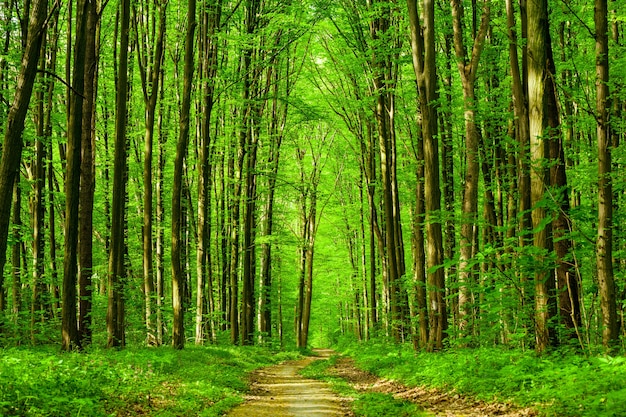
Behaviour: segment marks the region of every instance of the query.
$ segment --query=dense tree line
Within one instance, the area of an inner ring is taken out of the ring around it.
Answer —
[[[183,348],[188,339],[198,344],[226,339],[235,344],[292,343],[299,347],[332,341],[344,334],[361,339],[385,335],[422,349],[502,344],[542,351],[565,343],[584,350],[600,345],[609,350],[620,348],[624,333],[625,267],[623,153],[623,13],[616,1],[596,0],[593,8],[581,1],[508,1],[358,0],[292,2],[288,0],[153,0],[148,2],[79,0],[66,3],[8,1],[1,16],[0,96],[4,137],[0,167],[0,320],[2,343],[43,343],[61,338],[64,350],[80,349],[94,342],[122,348],[128,341]]]

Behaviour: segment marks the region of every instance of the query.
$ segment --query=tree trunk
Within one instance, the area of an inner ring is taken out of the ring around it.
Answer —
[[[22,136],[25,121],[33,90],[41,48],[42,41],[45,34],[44,26],[46,21],[48,5],[48,0],[32,0],[28,21],[28,28],[14,99],[9,110],[5,123],[5,134],[0,163],[0,271],[3,271],[6,263],[7,243],[14,185],[19,175],[19,169],[22,157],[23,141]],[[0,293],[5,294],[3,278],[0,278]],[[0,314],[4,315],[4,310],[0,310]]]
[[[448,326],[445,293],[445,278],[443,265],[443,249],[442,226],[437,217],[441,207],[438,137],[437,78],[435,58],[434,0],[423,0],[423,26],[421,25],[416,0],[407,0],[409,12],[413,65],[419,90],[424,159],[424,190],[427,240],[426,251],[428,294],[430,301],[428,350],[442,349],[447,333]]]
[[[95,0],[86,0],[85,19],[85,79],[82,130],[82,151],[79,205],[79,269],[78,273],[79,293],[79,342],[84,346],[91,343],[92,332],[91,328],[92,322],[91,314],[92,308],[93,228],[93,215],[95,183],[95,101],[97,94],[98,36],[98,22],[99,16]]]
[[[125,347],[125,331],[124,282],[126,278],[126,271],[125,256],[126,248],[125,239],[127,148],[126,128],[127,122],[128,70],[129,59],[128,59],[130,20],[130,0],[122,0],[121,6],[120,27],[119,62],[116,100],[114,169],[111,223],[111,238],[108,274],[107,347]]]
[[[374,113],[378,129],[383,206],[385,222],[385,233],[388,291],[391,315],[392,333],[395,340],[399,342],[403,339],[404,323],[403,307],[406,294],[401,287],[400,282],[405,272],[401,224],[397,191],[395,135],[394,116],[395,85],[397,74],[395,74],[392,53],[380,47],[376,47],[372,49],[373,91],[376,101]],[[376,10],[370,23],[370,35],[373,43],[379,42],[381,38],[391,36],[391,5],[380,8],[375,7],[376,0],[368,0],[369,10]]]
[[[596,259],[602,318],[602,339],[604,347],[609,351],[615,350],[618,344],[619,336],[616,307],[616,297],[613,266],[613,201],[612,178],[612,150],[610,133],[609,111],[609,76],[607,0],[595,0],[596,70],[596,107],[598,158],[598,229],[596,248]]]
[[[189,141],[191,95],[194,67],[194,36],[196,24],[196,0],[189,0],[187,12],[187,28],[185,42],[184,75],[183,82],[183,94],[180,114],[179,131],[174,168],[174,175],[172,193],[172,293],[173,312],[172,344],[175,349],[183,349],[185,344],[184,319],[184,307],[183,303],[185,274],[183,267],[181,254],[182,250],[182,224],[184,220],[181,207],[183,188],[183,172]]]
[[[164,288],[165,262],[164,258],[165,254],[164,217],[165,210],[164,203],[164,185],[165,156],[167,135],[164,131],[163,127],[164,111],[164,89],[162,88],[159,108],[158,125],[159,139],[157,173],[157,181],[155,189],[156,193],[156,222],[157,226],[156,243],[156,257],[155,261],[156,273],[156,344],[160,346],[163,342],[164,327],[163,314]],[[163,71],[161,71],[160,77],[163,83]]]
[[[202,13],[201,44],[202,48],[201,68],[203,83],[202,119],[200,127],[198,177],[198,221],[197,272],[196,316],[195,343],[200,345],[205,337],[205,314],[208,313],[212,317],[208,318],[210,338],[215,339],[214,323],[212,315],[214,311],[213,294],[212,266],[210,246],[211,228],[211,202],[212,172],[211,119],[214,102],[215,78],[217,73],[219,41],[216,36],[220,26],[222,1],[207,2]],[[208,293],[205,297],[205,281],[208,285]],[[208,311],[206,309],[207,303],[204,299],[208,299]]]
[[[535,256],[535,314],[536,348],[538,352],[542,352],[552,344],[554,339],[549,323],[550,319],[549,300],[551,295],[548,282],[552,277],[552,272],[548,262],[549,240],[551,225],[546,223],[546,208],[541,204],[548,185],[546,162],[549,156],[546,138],[547,120],[547,94],[546,85],[550,76],[547,66],[549,35],[549,26],[546,0],[529,2],[527,10],[528,34],[528,84],[529,106],[529,133],[530,137],[532,226],[534,231],[533,242],[537,252]]]
[[[489,24],[490,10],[490,0],[485,0],[479,32],[474,32],[473,46],[468,60],[466,48],[463,39],[463,20],[464,8],[459,0],[451,0],[454,35],[454,47],[462,84],[464,103],[465,137],[466,171],[464,180],[460,242],[459,277],[459,329],[462,333],[461,336],[471,334],[472,330],[468,329],[471,309],[471,287],[474,282],[472,260],[475,249],[478,197],[479,173],[479,153],[480,133],[476,124],[476,111],[475,82],[478,70],[478,66]]]
[[[150,16],[135,16],[135,33],[138,50],[137,54],[145,108],[145,116],[143,190],[143,225],[142,230],[143,240],[143,251],[142,258],[144,289],[146,340],[148,345],[158,344],[153,323],[152,305],[155,299],[155,294],[153,248],[153,157],[155,120],[160,89],[161,67],[164,57],[164,40],[165,34],[167,2],[159,3],[155,1],[155,5],[158,12],[158,26],[156,22],[155,10],[151,17],[153,22],[147,23]],[[147,25],[158,28],[152,39],[147,42],[148,34]],[[153,49],[148,47],[148,43],[155,43]],[[147,62],[150,55],[151,61]]]
[[[512,0],[506,0],[507,25],[508,27],[510,67],[512,82],[513,107],[515,118],[515,137],[519,147],[517,162],[517,171],[518,197],[517,212],[522,218],[518,229],[519,237],[518,241],[520,248],[531,245],[527,236],[529,230],[532,230],[532,219],[530,213],[530,168],[528,163],[529,145],[530,141],[529,130],[529,122],[527,94],[523,81],[524,76],[521,72],[519,66],[517,35],[515,31],[516,25]],[[526,306],[531,304],[532,295],[526,287],[526,277],[522,273],[520,291],[520,302],[523,315]]]

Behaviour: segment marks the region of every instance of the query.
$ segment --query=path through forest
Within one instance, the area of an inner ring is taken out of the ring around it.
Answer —
[[[315,360],[329,358],[334,352],[330,350],[315,350],[317,357],[309,357],[296,361],[292,361],[259,370],[251,374],[251,391],[246,397],[246,402],[230,412],[229,417],[317,417],[354,416],[351,410],[349,398],[343,398],[332,392],[327,383],[306,378],[300,375],[299,371]],[[430,415],[440,417],[489,417],[493,416],[506,417],[530,417],[538,415],[531,409],[519,409],[510,404],[498,403],[487,403],[453,393],[421,387],[410,388],[391,380],[383,379],[355,367],[352,360],[344,357],[337,360],[336,364],[329,369],[330,373],[345,380],[356,390],[362,392],[378,392],[390,394],[399,399],[407,400],[418,404]]]
[[[299,374],[299,371],[315,360],[327,358],[334,352],[327,350],[316,350],[317,357],[309,357],[296,361],[292,361],[258,370],[251,375],[251,391],[246,397],[246,402],[229,413],[230,417],[308,417],[353,416],[346,401],[333,393],[328,384],[324,382],[305,378]]]

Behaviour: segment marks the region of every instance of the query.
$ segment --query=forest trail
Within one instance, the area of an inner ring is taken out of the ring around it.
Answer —
[[[323,417],[352,416],[349,405],[341,398],[331,390],[326,382],[305,378],[298,373],[314,360],[325,359],[335,352],[331,350],[314,350],[317,356],[284,363],[255,371],[251,376],[251,391],[246,397],[246,402],[232,410],[227,416],[232,417]]]
[[[327,383],[306,378],[300,375],[299,371],[315,360],[330,358],[334,350],[315,350],[317,356],[289,362],[258,370],[251,375],[251,391],[246,397],[246,402],[231,411],[228,417],[320,417],[353,416],[350,406],[351,399],[340,397],[332,391]],[[519,409],[509,404],[497,403],[487,403],[452,393],[421,387],[410,388],[391,380],[382,379],[374,375],[356,368],[351,358],[342,357],[329,369],[329,373],[345,380],[355,389],[362,392],[375,392],[391,394],[396,398],[410,401],[419,404],[427,414],[437,417],[489,417],[493,416],[506,417],[530,417],[538,415],[531,409]]]

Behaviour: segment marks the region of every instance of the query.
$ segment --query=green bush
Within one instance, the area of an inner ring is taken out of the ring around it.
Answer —
[[[520,406],[532,406],[547,416],[626,416],[626,359],[622,357],[587,357],[566,349],[539,356],[532,351],[510,350],[502,348],[457,349],[435,353],[415,352],[407,345],[401,345],[379,341],[344,346],[345,353],[354,357],[359,367],[379,375],[400,381],[410,386],[428,386],[470,395],[486,401],[512,401]]]
[[[165,416],[186,415],[217,416],[242,401],[242,393],[247,389],[245,378],[248,371],[297,355],[293,353],[274,353],[266,349],[247,347],[191,347],[179,352],[168,347],[115,350],[92,350],[86,353],[59,353],[48,348],[21,349],[17,348],[7,349],[0,352],[0,416],[78,416],[85,417],[145,415]]]

